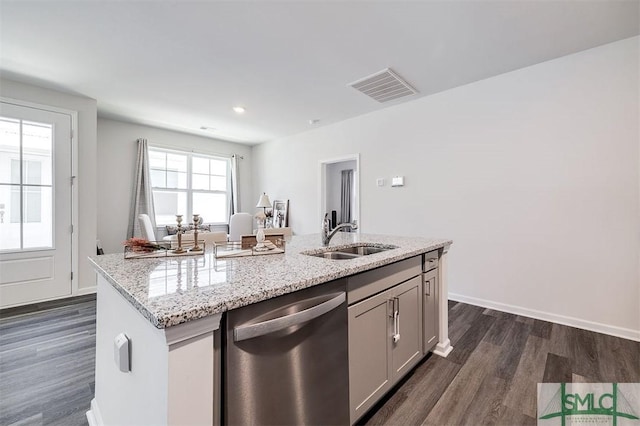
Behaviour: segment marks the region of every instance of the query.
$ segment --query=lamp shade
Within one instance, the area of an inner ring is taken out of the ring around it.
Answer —
[[[268,196],[267,197],[266,193],[263,193],[260,197],[260,198],[256,206],[256,208],[267,208],[271,207],[271,203]]]

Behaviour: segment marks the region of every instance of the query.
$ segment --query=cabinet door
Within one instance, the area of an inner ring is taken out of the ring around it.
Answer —
[[[397,286],[392,289],[392,299],[395,303],[395,310],[397,310],[396,329],[393,331],[393,317],[392,320],[392,337],[390,341],[392,349],[392,371],[394,383],[407,373],[422,357],[423,350],[422,339],[422,276],[417,276]],[[395,333],[397,338],[392,338]]]
[[[437,342],[438,324],[438,297],[437,268],[424,274],[423,286],[424,296],[423,315],[424,319],[423,323],[424,333],[424,354],[433,349]]]
[[[349,340],[349,380],[350,420],[352,424],[363,414],[383,395],[391,388],[391,357],[389,341],[391,336],[389,332],[391,320],[388,307],[391,296],[391,289],[364,300],[348,308]]]

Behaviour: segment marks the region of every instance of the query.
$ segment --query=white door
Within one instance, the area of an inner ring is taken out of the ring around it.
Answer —
[[[72,290],[72,168],[71,115],[4,102],[0,103],[0,307],[13,306],[70,295]]]
[[[320,161],[320,219],[318,222],[318,228],[322,220],[328,212],[330,220],[332,217],[332,211],[336,211],[336,223],[331,225],[335,226],[341,222],[342,188],[342,170],[352,170],[351,194],[351,221],[360,224],[359,209],[360,205],[359,194],[359,154],[355,154],[336,159],[328,160]],[[358,230],[354,232],[360,232],[360,228]]]

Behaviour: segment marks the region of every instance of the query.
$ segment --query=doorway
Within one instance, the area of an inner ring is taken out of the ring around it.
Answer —
[[[332,222],[332,228],[341,223],[350,222],[354,222],[358,224],[358,228],[356,232],[360,231],[360,164],[359,154],[353,154],[337,158],[320,161],[320,219],[317,223],[321,222],[327,212],[329,214],[329,218]]]
[[[15,306],[71,295],[74,269],[73,242],[73,168],[72,127],[74,113],[3,99],[0,105],[0,308]]]

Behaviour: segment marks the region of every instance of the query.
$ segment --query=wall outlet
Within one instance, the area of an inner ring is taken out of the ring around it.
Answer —
[[[130,365],[130,340],[124,333],[120,333],[114,340],[114,360],[120,371],[124,372],[128,372],[131,370]]]

